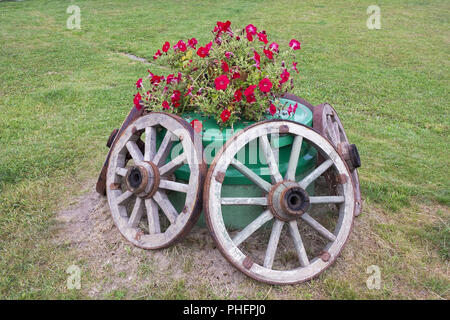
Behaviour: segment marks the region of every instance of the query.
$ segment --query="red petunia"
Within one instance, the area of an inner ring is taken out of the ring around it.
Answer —
[[[255,63],[256,68],[260,69],[260,56],[256,50],[255,49],[254,54],[253,60],[255,60],[256,64]]]
[[[192,96],[192,92],[193,86],[190,86],[187,93],[184,95],[185,97],[189,95]]]
[[[205,45],[205,47],[208,51],[209,52],[212,46],[212,41],[210,42],[209,43]]]
[[[280,76],[282,80],[280,80],[280,84],[282,84],[288,81],[289,77],[290,77],[290,73],[286,70],[288,69],[284,69],[281,75]]]
[[[135,106],[138,109],[136,110],[141,110],[142,106],[140,103],[142,97],[141,96],[139,92],[134,96],[133,102]]]
[[[259,40],[260,41],[264,43],[265,44],[267,44],[268,43],[267,36],[265,33],[261,32],[259,33],[257,33]]]
[[[238,102],[241,101],[242,97],[242,93],[241,89],[237,89],[234,94],[234,101]]]
[[[228,72],[229,71],[229,67],[226,61],[222,60],[221,61],[221,65],[222,69],[224,72]]]
[[[246,38],[247,36],[248,41],[251,41],[249,42],[253,41],[253,36],[251,34],[247,33]]]
[[[244,92],[245,97],[246,95],[246,100],[249,104],[250,103],[256,102],[256,99],[254,93],[255,88],[256,90],[257,85],[250,85]]]
[[[267,78],[263,78],[259,83],[259,88],[262,92],[266,93],[270,92],[270,91],[272,87],[273,86],[271,80]]]
[[[155,60],[160,56],[162,55],[161,51],[158,49],[156,53],[154,54],[153,59]]]
[[[263,49],[263,51],[267,58],[271,60],[273,59],[273,52],[269,50],[265,49]]]
[[[228,59],[230,59],[231,55],[235,55],[231,52],[225,52],[225,57]]]
[[[231,23],[230,21],[222,22],[218,21],[217,23],[217,27],[214,30],[215,32],[220,31],[219,33],[220,35],[220,32],[227,32],[230,27]]]
[[[241,77],[241,76],[239,72],[234,72],[232,75],[232,79],[237,79]]]
[[[247,25],[245,29],[247,33],[248,34],[252,35],[256,35],[257,33],[257,28],[252,24],[248,24],[250,25]]]
[[[197,55],[203,58],[207,56],[209,54],[209,50],[208,50],[204,47],[200,47],[197,51]]]
[[[297,68],[297,64],[299,64],[297,62],[293,62],[293,66],[292,69],[296,71],[298,74],[299,72]]]
[[[229,83],[229,80],[227,76],[225,75],[221,75],[215,79],[215,86],[216,90],[225,90],[227,87]]]
[[[136,86],[137,88],[141,88],[142,86],[142,78],[138,79],[138,81],[136,82]]]
[[[177,107],[181,104],[179,104],[179,100],[181,99],[181,92],[178,90],[174,90],[172,95],[171,98],[171,102],[175,105],[173,106]]]
[[[274,42],[269,45],[269,49],[275,52],[278,52],[279,50],[279,45],[275,42]]]
[[[165,42],[162,48],[163,52],[166,52],[164,53],[168,52],[168,51],[170,48],[170,44],[169,42]]]
[[[293,39],[289,42],[289,46],[294,50],[296,50],[301,49],[301,43],[295,39]]]
[[[190,124],[194,129],[195,132],[200,133],[202,129],[202,122],[200,120],[196,119],[195,119],[191,121]]]
[[[225,109],[224,109],[221,114],[220,116],[223,122],[225,122],[230,118],[231,114],[229,110]]]
[[[269,109],[270,114],[273,116],[277,111],[276,107],[275,105],[271,103]]]
[[[162,106],[164,109],[169,109],[169,103],[167,101],[163,101]]]
[[[194,49],[196,49],[196,46],[198,42],[196,38],[191,38],[193,39],[189,39],[188,42],[188,46]]]
[[[187,49],[186,44],[183,40],[179,40],[179,42],[173,47],[175,51],[178,50],[182,51],[180,52],[185,52]]]

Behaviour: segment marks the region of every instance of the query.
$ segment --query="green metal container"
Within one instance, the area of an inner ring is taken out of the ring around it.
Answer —
[[[195,119],[202,121],[202,140],[205,158],[209,167],[216,153],[229,138],[234,134],[254,123],[250,121],[243,121],[235,124],[233,129],[229,128],[221,129],[214,119],[208,118],[199,114],[187,113],[182,116],[188,123]],[[222,189],[222,197],[258,197],[262,195],[261,190],[234,168],[230,166],[227,170]],[[258,206],[228,206],[222,208],[225,225],[232,229],[242,229],[262,213],[262,208]],[[265,180],[271,183],[271,179],[265,159],[256,140],[246,145],[245,149],[239,151],[236,158]],[[279,169],[283,177],[287,171],[293,137],[286,135],[277,137],[269,137],[272,147],[278,149]],[[309,173],[314,167],[316,161],[317,151],[311,146],[303,142],[296,172],[297,181]],[[312,127],[313,116],[311,110],[299,102],[295,114],[275,117],[294,121]],[[169,193],[169,198],[176,209],[181,210],[185,200],[185,194],[177,192]],[[176,180],[187,181],[190,173],[188,165],[184,165],[174,172]],[[280,103],[294,106],[297,102],[286,99],[280,99]],[[205,222],[203,212],[198,222],[200,226],[205,226]],[[311,184],[307,190],[309,194],[313,194],[315,184]],[[173,150],[168,160],[177,155],[177,150]],[[180,147],[174,144],[173,149]]]

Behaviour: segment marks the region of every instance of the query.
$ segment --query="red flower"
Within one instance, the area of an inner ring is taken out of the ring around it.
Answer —
[[[168,52],[168,51],[170,48],[170,44],[169,42],[165,42],[162,48],[163,52]]]
[[[215,79],[215,86],[216,90],[225,90],[227,87],[229,83],[229,80],[227,76],[225,75],[221,75]]]
[[[204,47],[200,47],[197,51],[197,55],[203,58],[207,56],[209,54],[209,50],[208,50]]]
[[[298,74],[299,72],[297,68],[297,64],[299,64],[297,62],[293,62],[293,66],[292,69],[296,71]]]
[[[142,86],[142,78],[138,79],[138,81],[136,82],[136,86],[137,88],[141,88]]]
[[[288,69],[284,69],[281,75],[280,76],[282,80],[279,81],[280,85],[284,83],[289,80],[290,74],[287,70]]]
[[[253,41],[253,36],[251,34],[247,33],[246,38],[247,36],[248,41],[251,41],[249,42]]]
[[[259,39],[259,41],[264,42],[262,43],[266,44],[268,43],[267,36],[265,33],[261,32],[257,34]]]
[[[257,86],[258,85],[251,85],[244,91],[244,95],[246,96],[254,94],[254,91]]]
[[[141,97],[140,93],[138,92],[134,97],[133,101],[135,106],[138,110],[141,110],[142,106],[140,103]]]
[[[231,114],[229,110],[225,109],[224,109],[221,114],[220,116],[223,122],[225,122],[230,118]]]
[[[222,64],[221,66],[223,71],[226,72],[230,71],[229,70],[229,67],[227,63],[228,62],[226,62],[223,60],[221,60],[221,64]]]
[[[271,80],[267,78],[263,78],[259,83],[259,89],[263,92],[265,93],[270,92],[270,91],[272,87],[273,86]]]
[[[155,60],[160,56],[163,54],[161,52],[158,48],[158,51],[154,54],[153,59]]]
[[[193,87],[194,86],[190,86],[187,93],[184,95],[185,97],[189,95],[192,95],[192,92],[191,94]]]
[[[263,51],[267,58],[271,60],[273,59],[273,52],[269,50],[265,49],[263,49]]]
[[[258,51],[254,51],[254,55],[253,59],[255,60],[256,64],[255,63],[256,68],[260,69],[260,55],[256,52]]]
[[[274,42],[269,45],[269,49],[275,52],[278,52],[279,50],[279,45],[275,42]]]
[[[175,105],[173,106],[178,107],[180,105],[179,102],[179,101],[181,97],[181,92],[178,90],[174,90],[172,95],[171,98],[171,102]]]
[[[241,76],[239,72],[234,72],[232,75],[232,79],[237,79],[241,77]]]
[[[301,43],[295,39],[293,39],[289,42],[289,46],[294,50],[296,50],[301,49]]]
[[[209,43],[205,45],[205,47],[208,51],[209,52],[212,46],[212,41],[210,42]]]
[[[237,89],[234,94],[234,101],[238,102],[241,101],[242,97],[242,94],[241,89]]]
[[[197,38],[191,38],[193,39],[189,39],[188,42],[188,46],[194,49],[196,49],[196,46],[198,42],[196,39]]]
[[[225,57],[228,59],[230,59],[230,56],[235,54],[231,53],[233,52],[225,52]]]
[[[174,48],[175,52],[176,50],[180,50],[181,52],[185,52],[187,49],[185,42],[183,40],[179,40],[179,41],[175,46],[174,44]]]
[[[217,22],[217,26],[214,30],[215,32],[219,31],[219,35],[222,32],[227,32],[230,27],[231,23],[230,21],[226,21],[225,23],[219,21]]]
[[[248,34],[252,35],[256,35],[257,33],[257,28],[252,24],[248,24],[250,25],[247,25],[245,29],[247,33]]]
[[[171,84],[169,83],[174,82],[176,81],[174,77],[174,74],[169,74],[166,79],[167,84]]]
[[[162,106],[164,109],[169,109],[169,103],[167,101],[163,101]]]
[[[276,106],[275,105],[271,103],[270,106],[269,111],[272,116],[277,112]]]
[[[197,119],[195,119],[191,121],[190,124],[194,129],[195,132],[200,133],[202,129],[202,122]]]
[[[256,97],[255,99],[254,91],[257,86],[258,85],[250,85],[244,92],[245,97],[246,95],[246,100],[249,104],[250,103],[256,102]]]

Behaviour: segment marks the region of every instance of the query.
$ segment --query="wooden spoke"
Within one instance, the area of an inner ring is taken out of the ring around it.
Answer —
[[[238,246],[243,242],[252,234],[267,222],[271,220],[273,216],[270,212],[270,210],[266,210],[259,216],[242,230],[237,234],[234,236],[232,240],[236,246]]]
[[[269,243],[267,247],[264,262],[264,267],[271,269],[272,267],[279,241],[284,222],[280,220],[275,220],[272,229],[271,235],[269,241]]]
[[[299,136],[295,136],[292,146],[288,167],[285,177],[288,180],[295,180],[295,175],[297,167],[301,149],[302,144],[303,140],[303,137]]]
[[[233,158],[231,161],[231,165],[250,180],[255,183],[258,187],[268,192],[269,192],[271,188],[271,184],[264,180],[251,170],[239,161],[237,159]]]
[[[127,190],[128,191],[126,191],[119,196],[118,196],[116,200],[117,202],[117,204],[121,204],[126,200],[130,198],[133,194],[133,193]]]
[[[149,231],[149,234],[156,234],[161,232],[160,227],[160,223],[158,211],[158,207],[154,200],[152,199],[145,199],[145,204],[147,215]]]
[[[308,175],[299,182],[300,187],[304,189],[305,189],[316,179],[321,175],[329,168],[333,165],[333,161],[329,159],[324,162],[318,167]]]
[[[126,146],[132,158],[136,161],[141,161],[143,160],[143,156],[139,148],[136,143],[137,142],[132,141],[128,141],[126,144]]]
[[[160,168],[159,169],[160,175],[162,175],[173,172],[182,166],[186,161],[186,154],[183,153],[178,156]]]
[[[310,203],[313,204],[317,204],[336,203],[343,203],[345,200],[346,199],[342,196],[311,196],[310,199]]]
[[[159,188],[164,189],[181,192],[186,193],[189,191],[189,186],[190,185],[177,182],[166,180],[161,180],[159,186]]]
[[[158,167],[162,165],[165,161],[171,149],[173,142],[173,134],[169,131],[168,130],[162,141],[158,151],[154,157],[152,162]]]
[[[268,204],[267,198],[263,197],[259,197],[261,198],[221,198],[221,204],[224,205],[254,205],[267,206]]]
[[[172,225],[176,220],[178,216],[178,214],[176,210],[171,203],[166,194],[160,191],[157,191],[154,196],[153,198],[166,216]]]
[[[309,265],[309,259],[308,259],[306,251],[304,247],[302,239],[299,232],[297,222],[296,220],[293,220],[289,222],[289,227],[290,233],[294,243],[294,247],[295,247],[300,264],[303,268]]]
[[[136,200],[135,204],[132,211],[131,215],[128,221],[128,225],[133,228],[136,227],[139,223],[142,217],[144,211],[143,208],[143,202],[141,198],[137,197]]]
[[[118,167],[117,169],[116,167],[116,174],[121,175],[119,176],[125,177],[127,173],[127,169]]]
[[[145,144],[144,161],[151,161],[153,158],[155,154],[156,150],[156,131],[155,127],[147,127],[145,130]]]
[[[267,135],[264,135],[259,138],[261,147],[262,147],[265,157],[269,167],[271,177],[272,177],[275,183],[277,183],[283,180],[278,168],[278,166],[272,149],[268,140]]]
[[[305,213],[300,217],[307,223],[320,234],[328,240],[332,242],[336,240],[336,236],[332,233],[329,231],[318,222],[314,219],[309,215],[309,214]]]

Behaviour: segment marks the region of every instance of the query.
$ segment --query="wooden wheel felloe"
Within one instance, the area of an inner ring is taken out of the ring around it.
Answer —
[[[355,197],[356,201],[355,216],[357,216],[361,213],[362,207],[362,203],[358,173],[357,168],[361,166],[361,163],[358,151],[354,144],[350,144],[341,121],[333,107],[326,103],[314,107],[313,118],[313,127],[321,133],[325,137],[331,141],[345,160],[351,171],[351,178],[352,178],[355,190]]]
[[[195,223],[200,213],[201,207],[201,194],[206,167],[202,158],[202,146],[196,137],[192,127],[183,120],[177,116],[164,113],[153,112],[137,119],[133,122],[115,139],[107,172],[107,197],[113,219],[121,234],[128,240],[137,246],[146,249],[156,249],[170,246],[187,234]],[[185,182],[174,181],[173,172],[184,164],[188,164],[190,172],[189,181]],[[184,207],[176,209],[169,199],[169,192],[178,192],[186,194]],[[166,160],[176,145],[179,154],[173,155],[171,161]],[[164,136],[157,149],[157,135]]]
[[[290,121],[272,120],[257,123],[239,132],[229,139],[216,156],[207,174],[204,192],[204,206],[207,223],[213,237],[219,249],[226,259],[237,268],[252,278],[271,284],[292,284],[302,282],[313,278],[332,264],[340,253],[351,231],[354,216],[355,204],[353,185],[349,168],[334,146],[329,141],[309,127]],[[227,169],[231,166],[235,168],[261,189],[261,197],[247,197],[243,196],[232,198],[222,197],[222,186]],[[272,182],[266,181],[235,157],[239,150],[255,139],[259,140],[259,145],[266,159]],[[261,215],[241,230],[233,230],[225,225],[221,208],[228,205],[261,206]],[[324,162],[314,168],[298,181],[296,181],[296,170],[301,149],[304,144],[311,144],[324,158]],[[288,167],[283,177],[279,170],[274,150],[268,137],[279,135],[291,135],[293,139]],[[319,195],[308,194],[307,187],[326,172],[334,176],[339,183],[335,194]],[[312,208],[318,205],[336,208],[335,214],[316,215]]]

